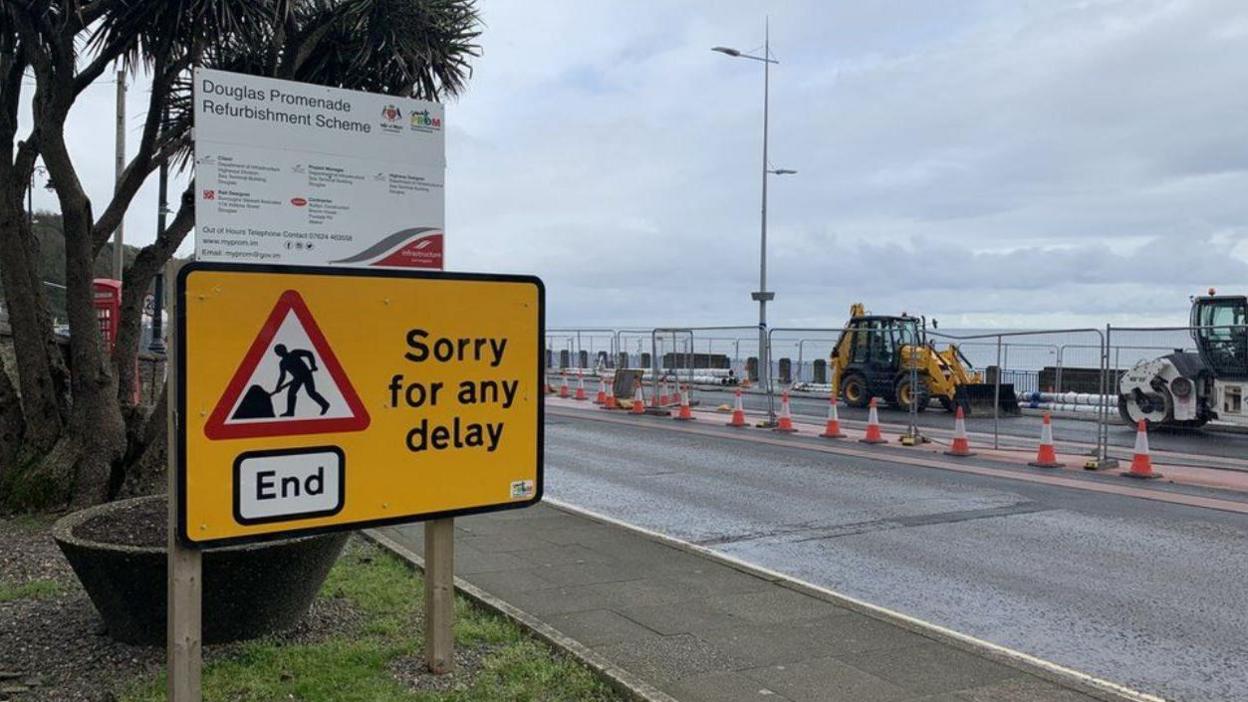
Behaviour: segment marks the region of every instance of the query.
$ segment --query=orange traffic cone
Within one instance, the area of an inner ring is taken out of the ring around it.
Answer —
[[[559,391],[559,396],[564,399],[569,398],[570,394],[566,373],[561,376],[561,385]]]
[[[661,380],[659,384],[657,402],[659,406],[664,406],[668,404],[670,400],[668,393],[667,380]]]
[[[887,443],[887,441],[882,435],[878,414],[877,403],[876,398],[871,398],[869,404],[868,422],[864,438],[860,439],[859,442],[870,444],[878,444]]]
[[[782,392],[781,409],[777,425],[773,430],[778,432],[793,433],[797,431],[793,425],[788,390]]]
[[[583,371],[578,370],[578,374],[577,387],[574,399],[578,401],[584,401],[588,399],[585,389],[583,379]]]
[[[964,412],[962,407],[958,406],[956,410],[955,419],[955,429],[953,438],[949,450],[945,451],[945,455],[965,457],[975,455],[970,451],[969,442],[966,430]]]
[[[691,414],[690,399],[688,386],[685,386],[682,392],[680,390],[680,405],[679,412],[674,419],[685,421],[696,419]]]
[[[644,414],[645,412],[644,398],[642,390],[642,386],[640,382],[636,386],[630,412],[633,414]]]
[[[604,378],[600,377],[600,383],[594,403],[600,405],[606,404],[606,386]]]
[[[1064,466],[1057,459],[1053,441],[1051,421],[1050,414],[1046,412],[1043,416],[1042,432],[1041,441],[1036,460],[1027,464],[1031,466],[1047,468],[1058,468]]]
[[[549,379],[547,376],[545,384],[545,394],[554,394],[556,391],[552,384],[551,384]]]
[[[827,415],[827,421],[825,431],[820,436],[826,438],[830,438],[837,439],[845,436],[840,429],[836,398],[833,395],[829,400],[829,405]]]
[[[743,405],[742,391],[739,387],[735,393],[734,407],[732,413],[731,419],[727,426],[741,428],[747,426]]]
[[[1161,473],[1154,472],[1152,467],[1149,446],[1147,436],[1147,425],[1145,420],[1140,420],[1137,425],[1137,433],[1132,462],[1129,471],[1124,471],[1120,475],[1140,479],[1156,479],[1162,477]]]

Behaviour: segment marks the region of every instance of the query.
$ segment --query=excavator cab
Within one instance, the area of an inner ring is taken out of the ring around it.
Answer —
[[[903,356],[903,347],[913,347],[921,342],[921,334],[917,319],[909,317],[861,316],[850,320],[842,334],[841,344],[847,344],[845,370],[841,385],[846,401],[850,406],[865,407],[871,397],[882,397],[891,403],[896,403],[899,393],[907,406],[911,400],[908,376],[899,377]],[[921,406],[926,406],[927,397],[925,389],[919,389]]]
[[[1217,378],[1236,380],[1248,379],[1248,296],[1208,296],[1196,298],[1193,303],[1191,317],[1192,334],[1201,360]]]

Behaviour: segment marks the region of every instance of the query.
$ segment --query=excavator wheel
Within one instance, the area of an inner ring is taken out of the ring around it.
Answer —
[[[848,406],[859,408],[867,407],[870,401],[870,395],[865,377],[860,374],[854,373],[845,377],[841,384],[842,390],[842,394]]]
[[[916,411],[921,412],[925,411],[929,403],[930,399],[926,386],[921,380],[916,388],[912,388],[910,376],[904,376],[896,382],[894,395],[896,408],[909,412],[912,402],[916,404]]]

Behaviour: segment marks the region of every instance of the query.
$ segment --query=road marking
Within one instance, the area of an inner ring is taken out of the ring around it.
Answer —
[[[1054,475],[1021,472],[905,455],[894,449],[887,449],[887,453],[876,450],[861,450],[831,443],[824,445],[760,435],[756,432],[730,433],[690,426],[686,423],[669,422],[657,423],[568,410],[556,404],[550,404],[547,408],[548,414],[600,422],[684,433],[834,454],[914,466],[933,468],[971,474],[1149,500],[1248,515],[1248,503],[1224,499],[1160,491],[1126,485],[1116,485]]]
[[[859,612],[877,617],[947,642],[956,642],[992,657],[1009,661],[1022,666],[1030,672],[1042,671],[1066,684],[1110,694],[1136,702],[1165,702],[1163,698],[1146,693],[1051,662],[1041,658],[953,630],[943,626],[862,600],[798,578],[653,530],[633,524],[546,496],[543,501],[562,510],[633,531],[688,552],[712,559],[772,580],[790,583],[799,589],[818,593],[829,599],[845,604]]]

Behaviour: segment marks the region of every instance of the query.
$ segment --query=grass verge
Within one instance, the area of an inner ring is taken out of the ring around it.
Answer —
[[[66,591],[66,587],[54,580],[46,579],[41,579],[19,584],[13,584],[0,582],[0,603],[26,599],[40,599],[54,597]]]
[[[364,702],[474,702],[512,700],[616,700],[620,698],[586,668],[527,636],[510,621],[457,598],[455,633],[460,670],[452,676],[433,677],[422,671],[422,580],[395,557],[355,537],[332,570],[319,596],[322,601],[342,600],[350,609],[349,623],[312,637],[313,641],[274,637],[224,647],[209,654],[203,674],[204,700],[226,702],[277,700]],[[164,674],[131,682],[118,695],[121,702],[156,702],[164,699]]]

